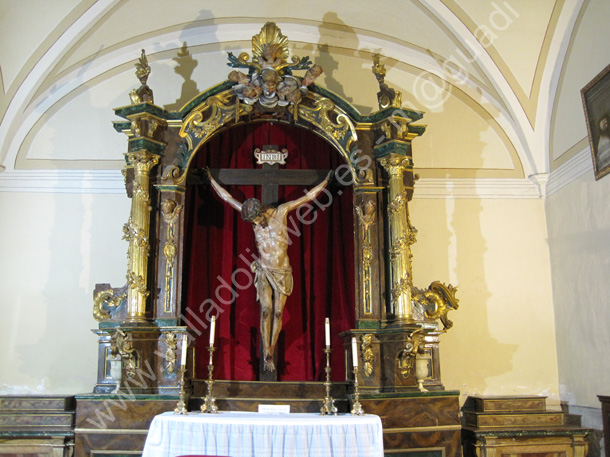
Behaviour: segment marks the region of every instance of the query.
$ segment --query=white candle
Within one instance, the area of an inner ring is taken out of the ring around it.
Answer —
[[[352,351],[353,363],[353,367],[356,368],[358,367],[358,355],[357,342],[356,337],[352,337]]]
[[[187,334],[185,333],[184,332],[182,340],[181,359],[181,366],[185,368],[186,363],[187,351]]]
[[[211,348],[214,344],[215,336],[216,315],[212,316],[211,323],[209,341],[209,345]]]
[[[325,321],[325,342],[327,347],[330,347],[330,325],[329,318],[326,318]]]

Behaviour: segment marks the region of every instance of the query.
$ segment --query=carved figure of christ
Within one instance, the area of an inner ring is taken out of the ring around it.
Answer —
[[[284,170],[271,172],[266,164],[262,170],[219,170],[217,175],[221,177],[224,184],[263,184],[263,204],[256,199],[249,199],[244,202],[239,202],[213,177],[214,173],[207,169],[208,178],[212,187],[219,197],[240,213],[243,219],[252,223],[258,255],[258,259],[252,263],[251,268],[255,275],[255,284],[261,308],[260,319],[260,330],[262,346],[262,362],[261,379],[270,380],[270,376],[265,376],[265,372],[271,373],[271,379],[277,379],[277,374],[274,360],[276,344],[282,327],[282,315],[287,298],[291,294],[293,282],[292,271],[287,251],[289,243],[287,228],[287,218],[290,212],[314,200],[327,185],[332,176],[332,171],[328,172],[325,179],[299,198],[280,204],[276,207],[268,205],[277,199],[278,180],[285,184],[304,184],[295,180],[299,177],[304,181],[310,182],[314,179],[319,180],[320,172],[316,170]],[[257,182],[264,174],[267,179],[262,182]],[[287,174],[293,179],[286,180]],[[273,186],[269,193],[269,186]]]

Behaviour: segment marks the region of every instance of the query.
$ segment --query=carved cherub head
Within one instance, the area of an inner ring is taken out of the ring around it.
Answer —
[[[242,94],[244,98],[251,99],[257,99],[260,95],[262,91],[260,87],[255,86],[251,84],[246,84],[244,87]]]
[[[241,72],[234,70],[229,73],[228,78],[229,81],[238,83],[239,84],[243,84],[250,81],[249,77],[245,74]]]
[[[282,50],[280,45],[276,43],[271,43],[266,45],[263,50],[262,55],[264,62],[263,64],[274,67],[278,65],[282,61],[281,54]]]
[[[315,64],[309,69],[308,69],[302,81],[302,85],[306,87],[313,83],[316,79],[318,77],[323,73],[323,69],[320,65],[316,64]]]

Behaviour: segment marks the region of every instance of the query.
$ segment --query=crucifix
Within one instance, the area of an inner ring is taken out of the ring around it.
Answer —
[[[275,348],[281,330],[283,309],[287,298],[292,292],[293,278],[287,251],[288,246],[287,219],[288,213],[315,199],[327,185],[332,176],[332,171],[322,170],[280,170],[277,163],[264,163],[262,169],[231,169],[205,170],[210,184],[219,197],[240,213],[243,219],[252,223],[259,257],[252,263],[251,268],[255,275],[254,281],[257,292],[257,298],[261,306],[261,319],[260,323],[261,347],[260,381],[277,381],[277,356]],[[223,187],[230,184],[243,185],[262,185],[262,203],[255,199],[249,199],[244,202],[239,202]],[[307,186],[315,184],[315,186],[299,198],[288,202],[278,203],[278,189],[280,185],[292,185]],[[277,158],[278,154],[276,146],[264,146],[260,157],[265,155]]]

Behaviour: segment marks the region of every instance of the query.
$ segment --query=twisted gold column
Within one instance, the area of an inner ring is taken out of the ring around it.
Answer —
[[[412,300],[412,267],[411,262],[412,256],[410,247],[415,241],[415,229],[410,225],[408,209],[408,198],[403,179],[404,172],[410,169],[411,163],[410,158],[399,154],[391,153],[378,160],[389,175],[389,193],[387,210],[389,230],[389,242],[391,289],[391,304],[397,324],[414,324]]]
[[[145,323],[146,300],[149,294],[147,278],[150,247],[149,240],[151,203],[149,187],[149,171],[159,162],[159,156],[143,149],[127,154],[128,164],[133,167],[134,172],[133,191],[131,211],[128,223],[124,227],[124,238],[129,242],[128,253],[128,269],[127,274],[128,294],[127,323]]]

